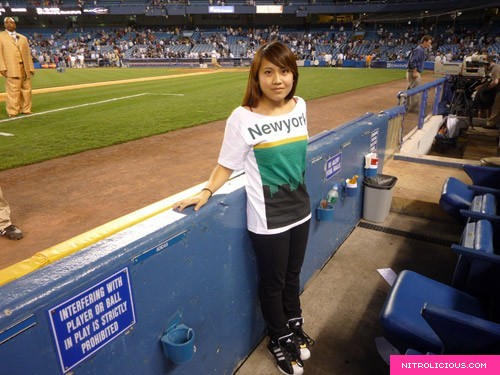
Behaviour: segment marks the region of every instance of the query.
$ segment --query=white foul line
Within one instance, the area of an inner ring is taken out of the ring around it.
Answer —
[[[128,99],[148,95],[153,95],[176,96],[184,96],[184,94],[155,93],[141,93],[137,94],[128,96],[114,98],[106,100],[95,102],[82,104],[74,106],[66,107],[40,112],[35,113],[18,117],[14,117],[0,120],[0,124],[1,123],[12,121],[19,120],[31,117],[57,112],[89,106],[102,104],[119,100]],[[0,133],[1,136],[5,134]]]
[[[151,95],[168,96],[180,96],[180,97],[184,96],[184,94],[180,94],[166,93],[147,93],[145,94]]]

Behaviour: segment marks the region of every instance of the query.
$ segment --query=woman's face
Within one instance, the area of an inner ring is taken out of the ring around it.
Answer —
[[[264,58],[261,63],[258,74],[259,84],[263,96],[261,99],[266,99],[277,103],[281,102],[282,104],[293,87],[293,73],[287,68],[282,68],[273,64]]]

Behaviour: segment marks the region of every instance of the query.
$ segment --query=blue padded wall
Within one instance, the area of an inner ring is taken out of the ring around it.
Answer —
[[[183,213],[168,211],[119,233],[75,254],[1,287],[0,314],[0,360],[3,374],[55,374],[67,371],[89,374],[227,374],[232,372],[263,338],[265,331],[257,295],[257,270],[246,230],[245,195],[243,185],[244,176],[240,175],[229,181],[198,214],[189,208]],[[389,116],[368,114],[341,127],[311,138],[308,150],[306,175],[313,213],[309,244],[302,275],[302,287],[328,260],[361,219],[363,194],[362,185],[364,155],[376,148],[382,171]],[[61,325],[51,325],[51,318],[61,312],[60,305],[101,284],[118,272],[128,275],[125,287],[129,287],[132,297],[125,297],[127,313],[135,315],[135,322],[121,324],[119,316],[105,324],[100,320],[103,314],[79,309]],[[196,351],[192,360],[177,366],[163,355],[160,339],[164,331],[174,322],[181,322],[194,329]],[[334,208],[334,221],[316,221],[315,209],[334,183],[339,183],[356,174],[360,177],[358,190],[355,197],[342,196]],[[94,348],[90,355],[80,344],[96,337],[112,322],[121,329],[110,341]],[[65,330],[73,345],[58,352],[55,336]],[[331,161],[336,155],[337,174],[328,171]],[[89,328],[98,319],[100,329]],[[70,319],[76,327],[68,328]]]

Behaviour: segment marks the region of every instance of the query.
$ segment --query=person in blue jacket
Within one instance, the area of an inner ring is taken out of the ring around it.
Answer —
[[[413,89],[421,84],[421,74],[423,70],[427,51],[432,43],[432,38],[430,35],[426,35],[421,38],[420,44],[410,53],[408,60],[406,76],[408,84],[408,89]],[[407,111],[416,111],[418,107],[420,100],[420,95],[414,95],[408,98],[408,104]]]

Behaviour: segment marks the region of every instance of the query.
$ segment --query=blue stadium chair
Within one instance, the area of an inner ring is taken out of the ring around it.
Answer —
[[[437,334],[441,340],[443,347],[443,353],[462,354],[498,354],[500,351],[500,324],[490,320],[458,311],[446,309],[437,305],[426,303],[422,310],[421,315]]]
[[[476,237],[473,241],[478,243],[478,249],[460,245],[453,245],[452,249],[463,259],[467,259],[472,262],[483,262],[488,265],[489,270],[474,269],[465,277],[466,289],[472,285],[475,291],[480,290],[479,296],[439,282],[408,270],[402,271],[398,276],[385,302],[380,314],[380,320],[386,339],[402,353],[412,349],[423,353],[464,354],[479,354],[500,353],[500,324],[496,323],[500,320],[500,286],[499,282],[500,256],[495,254],[492,245],[493,228],[490,222],[481,220],[476,223],[470,223],[476,226],[474,233]]]
[[[439,203],[443,210],[456,220],[460,222],[466,222],[468,218],[461,210],[466,211],[473,211],[485,214],[496,215],[498,211],[498,202],[500,199],[500,168],[468,165],[464,165],[463,169],[473,181],[471,186],[451,176],[444,182]]]
[[[474,192],[466,187],[468,185],[454,177],[449,177],[444,183],[442,189],[439,204],[443,210],[449,214],[453,218],[460,222],[465,220],[460,213],[460,209],[469,209],[474,197]]]
[[[447,354],[476,354],[498,353],[500,349],[500,324],[494,322],[481,301],[464,292],[411,271],[405,270],[400,273],[381,312],[380,319],[386,339],[402,353],[411,348],[424,353],[429,352]]]
[[[460,209],[460,215],[465,218],[467,222],[480,220],[482,219],[489,220],[494,225],[498,227],[500,224],[500,213],[498,209],[498,203],[500,199],[500,190],[473,185],[469,185],[468,187],[475,195],[469,207],[465,209]],[[496,243],[495,247],[499,248],[500,243]]]
[[[467,165],[467,164],[463,166],[463,169],[471,179],[473,185],[476,185],[496,189],[500,189],[500,168],[494,167]]]
[[[465,251],[467,255],[471,250],[477,255],[485,254],[491,257],[496,257],[494,242],[494,237],[499,237],[500,233],[495,236],[494,225],[488,220],[469,221],[464,229],[460,245],[453,244],[452,249],[459,254],[451,286],[465,292],[481,300],[486,302],[490,296],[490,289],[483,287],[490,284],[495,278],[495,274],[498,270],[495,264],[481,258],[464,255],[460,253]]]
[[[493,254],[495,249],[500,249],[500,217],[498,209],[498,203],[500,199],[500,190],[474,185],[468,185],[450,176],[443,188],[443,193],[440,200],[440,204],[443,209],[459,220],[466,222],[460,245],[453,245],[452,248],[460,247]],[[460,255],[455,270],[452,286],[473,295],[477,298],[485,298],[482,293],[483,280],[489,277],[492,267],[490,263],[479,260],[474,260]],[[473,180],[482,183],[495,184],[484,179],[474,177]]]

